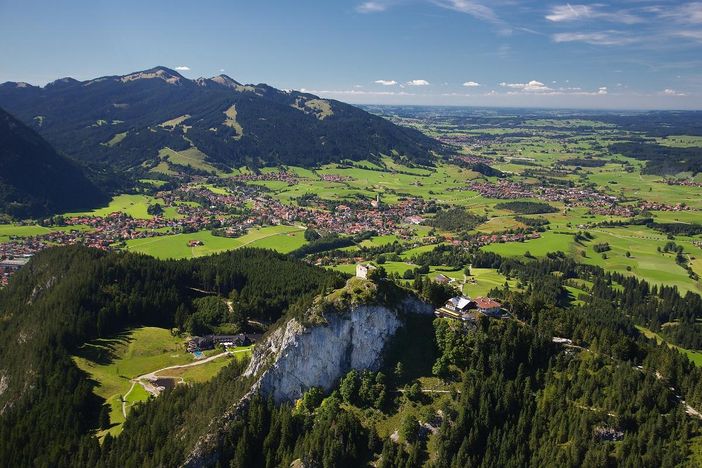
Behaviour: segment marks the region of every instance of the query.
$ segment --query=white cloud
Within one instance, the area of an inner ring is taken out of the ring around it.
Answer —
[[[511,83],[501,82],[500,86],[518,90],[526,92],[539,92],[548,91],[552,90],[543,83],[535,80],[533,80],[527,83]]]
[[[600,32],[584,33],[580,32],[564,33],[557,33],[552,36],[553,40],[558,43],[573,42],[583,42],[594,45],[623,45],[630,44],[637,41],[635,39],[626,36],[622,33],[618,31],[607,31],[605,32]]]
[[[356,10],[361,13],[370,13],[381,12],[386,10],[388,6],[387,4],[380,2],[372,1],[368,1],[356,6]]]
[[[191,70],[190,67],[186,66],[178,66],[174,68],[176,69],[174,70],[179,71],[189,71]]]
[[[427,86],[431,84],[426,80],[422,79],[416,79],[414,80],[408,81],[406,84],[410,86]]]
[[[698,30],[681,30],[683,31],[678,31],[674,33],[675,36],[696,41],[701,42],[702,42],[702,31]]]
[[[604,95],[608,94],[608,88],[606,87],[599,87],[597,93],[599,95]]]
[[[661,94],[668,96],[686,96],[686,94],[681,92],[679,92],[673,89],[667,88],[668,89],[664,89]]]
[[[553,7],[550,14],[545,17],[547,20],[555,22],[573,21],[590,15],[591,8],[584,5],[573,5],[568,4],[564,5],[560,5]]]
[[[597,19],[612,22],[627,24],[634,24],[642,22],[642,18],[625,11],[609,12],[598,10],[601,5],[588,6],[588,5],[577,4],[573,5],[569,4],[555,6],[552,8],[551,13],[545,16],[546,19],[553,22],[570,22]]]
[[[672,7],[652,7],[651,9],[662,18],[672,20],[679,23],[690,24],[702,24],[702,2],[692,2]]]
[[[537,81],[533,80],[528,83],[527,84],[524,88],[525,91],[541,91],[548,90],[551,88],[548,88],[544,83]]]
[[[371,91],[358,89],[334,90],[313,90],[302,88],[299,92],[305,93],[309,93],[317,95],[337,95],[360,96],[415,96],[415,94],[402,91]]]
[[[498,27],[498,33],[505,35],[511,34],[512,30],[511,26],[499,17],[494,9],[486,5],[492,3],[488,0],[422,0],[423,2],[432,4],[438,7],[469,15],[479,20],[491,23]],[[354,8],[357,12],[366,14],[382,12],[399,4],[406,4],[411,3],[407,0],[373,0],[360,3]]]
[[[375,83],[378,84],[385,86],[392,86],[397,84],[397,81],[393,80],[385,80],[379,79],[381,80],[376,80]]]
[[[466,81],[468,82],[464,82],[463,85],[465,87],[477,87],[481,86],[480,84],[474,81]]]

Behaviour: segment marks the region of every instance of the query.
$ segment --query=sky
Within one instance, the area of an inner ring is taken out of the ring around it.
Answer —
[[[21,81],[42,85],[67,75],[82,80],[108,75],[120,75],[161,65],[176,69],[188,78],[207,77],[224,73],[243,83],[266,83],[282,89],[297,89],[351,103],[637,109],[702,109],[702,1],[640,0],[568,3],[537,0],[248,0],[161,1],[157,0],[0,0],[0,82]]]

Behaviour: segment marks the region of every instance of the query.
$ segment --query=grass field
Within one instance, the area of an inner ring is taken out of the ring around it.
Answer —
[[[577,251],[585,250],[587,257],[577,256],[580,261],[600,266],[609,271],[616,271],[625,274],[633,274],[655,284],[664,284],[670,286],[677,286],[682,293],[689,291],[700,293],[702,289],[698,281],[690,279],[686,270],[676,264],[674,254],[665,254],[657,251],[657,247],[663,247],[667,241],[666,237],[646,228],[634,226],[595,230],[590,231],[596,237],[592,242],[588,243],[585,248],[578,246]],[[606,253],[607,258],[603,259],[601,254],[594,252],[592,244],[604,242],[609,243],[611,250]],[[687,252],[699,257],[702,251],[691,244],[678,241]],[[626,252],[630,252],[630,257],[626,257]]]
[[[218,169],[206,162],[207,156],[194,146],[185,150],[180,151],[176,151],[169,148],[163,148],[159,153],[159,157],[163,160],[167,160],[172,163],[184,166],[190,166],[197,169],[209,172],[218,172]]]
[[[440,266],[432,266],[429,273],[423,276],[433,279],[439,274],[444,275],[457,281],[453,283],[458,289],[462,288],[462,293],[470,297],[487,296],[489,291],[497,287],[501,287],[507,282],[511,288],[516,288],[518,282],[513,279],[508,280],[495,269],[483,268],[471,268],[471,276],[466,278],[465,284],[463,284],[464,278],[464,274],[463,269],[453,270]],[[402,262],[387,262],[381,266],[389,273],[397,273],[401,275],[408,269],[414,269],[418,265]],[[355,274],[355,264],[342,264],[332,267],[332,269],[349,274]]]
[[[172,369],[164,370],[155,374],[159,377],[168,377],[180,379],[184,382],[189,383],[202,383],[208,381],[217,375],[219,371],[228,365],[232,359],[241,360],[252,355],[253,345],[246,347],[241,347],[236,349],[231,356],[225,356],[206,363],[205,364],[184,368]]]
[[[9,241],[13,237],[28,237],[45,234],[52,232],[59,231],[82,230],[88,230],[88,227],[84,226],[73,226],[53,227],[49,228],[37,225],[26,225],[4,224],[0,224],[0,243]]]
[[[89,374],[97,383],[95,393],[106,400],[112,410],[110,416],[114,425],[110,430],[113,435],[120,432],[123,419],[121,397],[125,397],[127,408],[138,402],[148,399],[148,393],[139,385],[132,386],[130,379],[164,367],[193,362],[193,356],[184,350],[184,338],[172,336],[169,330],[155,327],[142,327],[110,338],[98,339],[81,347],[74,359],[78,367]]]
[[[177,259],[198,257],[247,246],[252,247],[269,248],[286,254],[305,244],[303,228],[296,226],[272,226],[250,230],[246,235],[236,238],[227,238],[214,236],[208,231],[201,231],[193,233],[170,235],[158,237],[131,240],[127,242],[127,250],[142,253],[159,258],[172,258]],[[191,248],[187,245],[190,240],[200,240],[205,245]]]
[[[85,215],[100,216],[105,216],[115,212],[123,212],[137,219],[150,219],[152,216],[147,213],[148,204],[153,203],[153,198],[145,195],[133,194],[124,194],[114,197],[106,207],[96,209],[88,212],[70,213],[65,214],[66,217]]]
[[[686,355],[697,367],[702,367],[702,352],[690,350],[673,345],[666,342],[663,337],[649,329],[638,325],[635,327],[648,338],[655,339],[657,343],[667,343],[669,347],[670,347],[679,351]]]
[[[558,233],[551,231],[543,232],[540,238],[521,242],[498,243],[487,245],[481,249],[488,252],[493,252],[506,257],[523,257],[527,252],[536,257],[541,257],[550,252],[560,251],[567,253],[571,251],[573,243],[573,235],[569,233]]]
[[[452,165],[440,164],[434,169],[410,168],[398,165],[387,157],[382,160],[383,168],[366,161],[358,161],[351,167],[340,167],[335,164],[325,165],[314,173],[304,168],[292,167],[287,169],[305,178],[294,186],[280,181],[258,181],[253,184],[264,186],[273,191],[272,195],[284,203],[291,203],[293,199],[308,193],[314,193],[323,199],[336,200],[355,199],[358,195],[372,198],[379,193],[384,203],[397,203],[402,195],[408,195],[436,199],[442,202],[461,204],[468,204],[475,201],[477,195],[473,192],[447,190],[456,185],[466,185],[470,180],[480,176],[475,172]],[[320,179],[319,175],[338,175],[350,178],[350,180],[342,182],[327,182]]]
[[[591,242],[575,243],[574,234],[578,231],[546,231],[541,238],[524,242],[493,244],[483,247],[483,250],[508,257],[524,257],[527,252],[536,257],[542,257],[551,252],[561,251],[572,256],[579,262],[600,266],[607,271],[614,271],[627,275],[635,275],[653,284],[676,286],[683,293],[689,291],[702,293],[702,285],[689,277],[687,271],[675,263],[675,255],[661,253],[656,250],[668,241],[666,237],[648,228],[639,226],[627,226],[614,228],[599,228],[588,230],[595,237]],[[702,249],[693,245],[688,239],[682,238],[676,241],[684,247],[686,252],[694,257],[692,264],[695,269],[702,267],[699,260],[702,256]],[[606,258],[594,251],[593,246],[599,243],[608,243],[612,250],[605,252]],[[625,256],[628,251],[630,256]]]
[[[114,337],[95,340],[82,346],[73,358],[79,368],[89,374],[96,383],[95,393],[106,400],[111,409],[110,416],[112,427],[107,431],[103,431],[99,434],[103,436],[108,432],[115,436],[121,432],[124,420],[122,400],[127,412],[136,403],[146,401],[150,396],[142,386],[131,381],[136,377],[168,367],[196,362],[190,353],[184,351],[184,337],[172,336],[169,330],[155,327],[143,327],[134,329]],[[222,357],[200,365],[179,369],[169,369],[155,374],[161,377],[175,377],[186,383],[196,383],[208,381],[212,378],[233,359],[242,359],[251,354],[252,346],[235,350],[234,357]],[[210,356],[221,352],[216,350],[205,351],[205,356]]]

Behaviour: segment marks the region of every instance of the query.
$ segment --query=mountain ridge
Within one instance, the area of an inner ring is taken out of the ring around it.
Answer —
[[[78,165],[59,154],[43,139],[35,132],[0,108],[0,212],[19,217],[42,216],[61,211],[90,208],[106,200],[105,196],[87,177]]]
[[[194,148],[206,155],[207,164],[222,169],[248,166],[295,165],[312,166],[349,159],[353,160],[372,159],[387,155],[408,163],[431,165],[436,152],[443,148],[439,142],[414,129],[399,126],[351,105],[298,91],[277,89],[266,84],[243,84],[224,74],[208,78],[189,79],[174,70],[161,66],[124,75],[105,76],[83,81],[65,77],[41,87],[9,81],[0,85],[0,103],[37,131],[63,153],[77,160],[103,163],[119,169],[148,171],[164,160],[158,153],[165,147],[178,151]]]

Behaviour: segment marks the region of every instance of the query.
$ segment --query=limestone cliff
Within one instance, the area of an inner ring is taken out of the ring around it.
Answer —
[[[252,395],[260,392],[278,402],[298,399],[310,388],[316,386],[329,390],[351,369],[366,369],[377,370],[382,362],[382,351],[388,341],[402,324],[402,313],[431,314],[433,310],[430,306],[408,295],[394,306],[373,304],[360,304],[352,306],[347,310],[324,315],[324,323],[306,324],[297,319],[291,319],[271,333],[266,339],[256,345],[254,355],[243,377],[255,379],[250,392],[229,411],[217,420],[213,421],[207,434],[200,439],[183,466],[191,467],[208,466],[217,459],[216,451],[230,421],[244,408]]]

